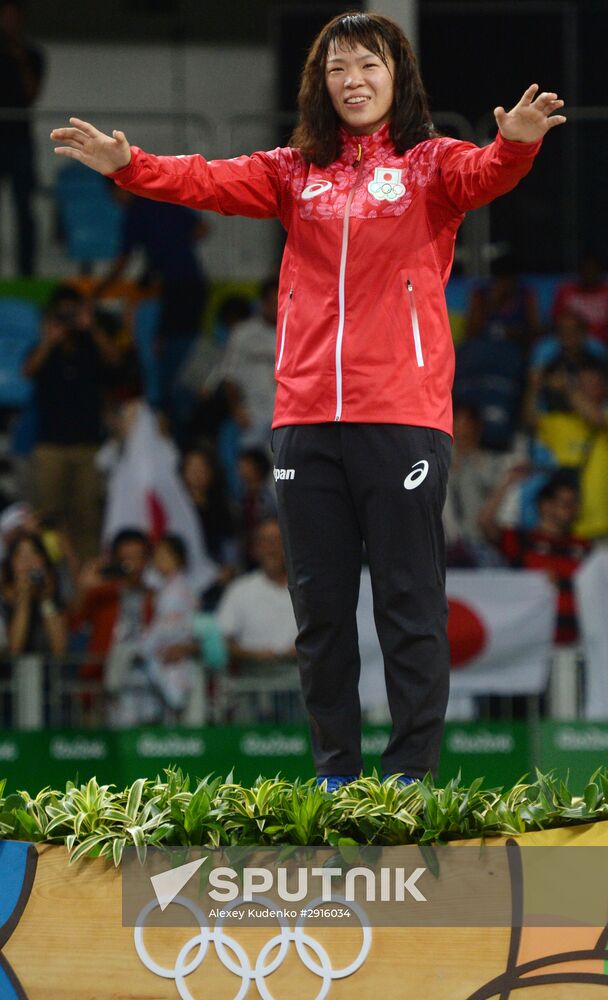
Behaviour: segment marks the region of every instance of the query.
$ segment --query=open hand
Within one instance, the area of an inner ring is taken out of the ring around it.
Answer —
[[[56,154],[75,159],[99,173],[108,174],[127,166],[130,162],[131,156],[130,146],[123,132],[114,130],[111,136],[104,134],[91,124],[75,118],[69,118],[72,127],[54,129],[50,134],[52,140],[65,144],[54,149]]]
[[[507,140],[523,142],[534,142],[539,140],[554,126],[565,123],[567,118],[563,115],[553,113],[564,106],[564,101],[558,98],[556,93],[541,92],[535,99],[535,95],[539,88],[538,84],[532,84],[524,93],[518,103],[507,113],[503,107],[494,108],[494,114],[500,133]]]

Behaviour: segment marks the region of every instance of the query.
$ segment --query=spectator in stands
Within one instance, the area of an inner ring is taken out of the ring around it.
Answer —
[[[184,441],[186,447],[203,442],[214,444],[220,427],[230,416],[230,404],[226,394],[223,372],[223,360],[227,342],[234,327],[251,316],[251,301],[243,295],[231,295],[223,301],[218,309],[211,337],[203,334],[197,338],[177,377],[176,392],[182,423],[185,427]]]
[[[236,574],[239,564],[236,528],[229,499],[223,486],[222,477],[215,455],[210,448],[201,448],[188,451],[184,457],[182,465],[182,477],[197,511],[208,553],[218,567],[218,577],[216,583],[205,595],[205,607],[210,610],[215,607],[225,586]]]
[[[495,489],[497,481],[501,480],[508,465],[513,464],[515,456],[489,451],[481,447],[482,422],[478,410],[470,404],[456,403],[454,409],[454,443],[447,487],[447,495],[443,515],[446,544],[447,565],[453,567],[496,566],[497,558],[495,548],[488,544],[481,531],[478,521],[480,512],[485,502]]]
[[[28,653],[45,653],[59,656],[65,652],[68,638],[66,616],[60,599],[57,575],[46,548],[38,535],[30,533],[19,533],[10,543],[2,565],[2,575],[0,589],[0,614],[7,640],[8,651],[13,655]]]
[[[96,453],[95,464],[102,478],[103,486],[103,492],[107,495],[108,485],[122,458],[128,438],[137,419],[141,403],[140,399],[134,398],[112,408],[112,412],[108,412],[105,421],[107,436],[102,445]],[[167,447],[177,463],[179,454],[172,439],[167,435],[166,440]]]
[[[231,414],[240,429],[242,446],[267,448],[269,443],[275,393],[275,358],[278,288],[278,279],[274,276],[263,283],[261,290],[260,313],[236,325],[230,335],[222,368]]]
[[[578,636],[578,626],[573,585],[573,575],[589,552],[589,543],[573,533],[579,510],[579,495],[571,476],[559,470],[538,492],[537,501],[539,518],[537,528],[526,531],[499,528],[496,516],[500,503],[516,477],[521,474],[519,470],[511,470],[486,503],[480,515],[480,525],[488,541],[497,545],[511,567],[546,571],[557,588],[557,616],[554,643],[561,645],[574,643]]]
[[[601,261],[594,253],[587,253],[580,261],[577,279],[562,284],[557,288],[554,306],[554,319],[556,323],[564,311],[575,311],[585,322],[589,334],[599,339],[608,346],[608,281],[603,277]]]
[[[525,383],[526,353],[529,340],[541,330],[536,301],[531,290],[524,287],[519,280],[511,258],[503,258],[494,265],[494,276],[491,282],[476,289],[472,293],[466,325],[466,337],[457,348],[454,399],[471,404],[479,411],[482,420],[481,443],[483,447],[504,452],[511,449],[518,426]]]
[[[5,507],[0,515],[0,559],[4,558],[13,541],[21,534],[38,534],[40,527],[39,519],[33,507],[25,501],[17,501]]]
[[[146,278],[159,280],[161,287],[161,306],[157,342],[162,407],[168,414],[173,412],[173,390],[177,372],[185,360],[201,330],[202,317],[207,297],[207,281],[197,251],[197,243],[208,234],[208,226],[199,213],[185,207],[134,196],[112,185],[113,194],[125,204],[121,251],[110,270],[97,287],[97,295],[101,294],[123,274],[134,251],[140,248],[146,256],[147,271]]]
[[[597,408],[604,409],[605,366],[600,361],[588,355],[581,359],[577,368],[570,371],[560,358],[547,367],[530,370],[524,408],[524,417],[529,430],[535,435],[536,457],[548,466],[582,468],[589,455],[589,449],[598,428],[602,426],[602,418],[598,417]],[[586,392],[591,389],[593,401],[590,411],[586,405]],[[593,420],[588,418],[593,412]]]
[[[18,264],[20,275],[32,275],[34,271],[36,225],[31,203],[36,184],[33,139],[28,109],[32,106],[39,95],[44,75],[45,59],[41,49],[26,37],[23,4],[17,0],[0,0],[0,118],[4,109],[23,109],[23,117],[2,120],[2,141],[0,145],[0,181],[6,179],[10,185],[15,205],[18,237]]]
[[[539,344],[539,351],[531,360],[540,359],[540,364],[532,363],[528,373],[528,383],[524,400],[523,415],[527,427],[536,436],[537,442],[545,449],[544,460],[547,464],[580,467],[586,456],[590,430],[582,414],[578,413],[573,401],[581,395],[575,391],[580,374],[589,366],[592,370],[601,365],[601,351],[594,351],[584,337],[584,328],[579,317],[571,312],[564,312],[558,321],[559,339],[552,346],[547,342]]]
[[[222,301],[218,308],[213,329],[213,339],[221,347],[225,348],[235,327],[251,317],[253,309],[253,300],[245,294],[229,294]]]
[[[570,395],[572,409],[586,424],[589,431],[587,450],[580,474],[581,510],[576,526],[577,533],[588,539],[595,540],[608,537],[608,371],[605,365],[589,361],[579,371]]]
[[[78,569],[78,561],[71,540],[65,531],[52,523],[42,522],[33,508],[28,502],[15,502],[4,509],[0,516],[0,558],[3,558],[9,548],[18,537],[25,534],[37,536],[43,545],[51,561],[57,578],[60,601],[67,606],[74,596],[74,585]]]
[[[125,331],[125,316],[104,304],[95,304],[93,316],[95,330],[102,332],[108,340],[114,344],[113,363],[106,371],[104,381],[104,392],[106,407],[104,415],[104,425],[120,404],[144,397],[144,383],[140,359],[136,344],[130,334]]]
[[[88,630],[87,653],[89,660],[81,668],[81,677],[93,679],[102,679],[109,698],[110,720],[116,707],[145,629],[152,622],[154,611],[154,594],[143,580],[149,558],[149,545],[147,537],[138,529],[125,529],[117,534],[113,541],[109,557],[95,559],[85,566],[80,577],[73,613],[74,627]]]
[[[472,339],[465,339],[458,347],[456,353],[456,371],[454,387],[454,399],[460,403],[468,403],[478,411],[482,420],[481,447],[498,451],[507,451],[512,448],[519,426],[521,405],[525,386],[525,356],[520,344],[508,338],[496,341],[484,334]]]
[[[596,539],[608,535],[608,384],[606,366],[593,357],[587,357],[573,374],[556,365],[531,371],[525,409],[526,419],[534,436],[533,447],[535,461],[548,467],[569,467],[577,473],[581,496],[581,510],[577,530],[583,537]]]
[[[156,596],[154,617],[144,632],[138,651],[143,658],[143,673],[158,696],[160,712],[156,720],[136,719],[131,721],[161,721],[166,724],[185,722],[189,724],[202,724],[203,719],[201,666],[196,657],[199,646],[194,640],[193,621],[198,601],[186,578],[187,558],[186,545],[178,535],[164,535],[154,548],[153,565],[163,581]]]
[[[255,537],[258,524],[262,521],[276,516],[276,496],[269,480],[271,464],[264,450],[251,448],[243,450],[239,457],[238,468],[241,486],[240,508],[241,518],[241,542],[246,568],[250,569],[257,566],[256,554],[257,548]]]
[[[220,627],[227,641],[234,662],[238,667],[253,663],[276,664],[295,660],[295,641],[297,629],[287,586],[287,575],[279,526],[276,519],[270,517],[257,525],[255,536],[255,555],[260,568],[249,573],[229,584],[220,603],[217,614]]]
[[[466,337],[476,337],[483,334],[495,340],[509,338],[525,345],[541,333],[541,322],[536,298],[533,290],[523,284],[519,278],[515,260],[512,256],[506,255],[499,258],[492,264],[492,279],[479,285],[471,292],[466,323]]]
[[[534,345],[531,351],[529,362],[531,368],[547,368],[555,365],[554,370],[562,370],[569,374],[576,372],[581,365],[592,357],[605,361],[608,357],[608,347],[595,337],[588,334],[586,321],[575,309],[563,308],[556,319],[554,331],[541,339]]]
[[[41,342],[29,353],[24,365],[24,374],[33,380],[38,423],[37,444],[33,454],[33,474],[36,505],[42,517],[65,523],[80,558],[89,558],[97,551],[99,535],[100,494],[94,459],[102,433],[103,387],[107,372],[120,362],[115,344],[105,332],[94,325],[90,310],[80,295],[71,288],[62,287],[55,293],[44,317]]]

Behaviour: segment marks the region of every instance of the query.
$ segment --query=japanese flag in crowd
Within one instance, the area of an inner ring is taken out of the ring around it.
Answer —
[[[545,573],[538,571],[499,569],[452,571],[448,572],[446,587],[449,605],[448,631],[452,666],[450,686],[453,694],[539,694],[546,688],[554,635],[557,597],[555,588]]]
[[[589,719],[608,720],[608,549],[604,546],[599,546],[580,567],[574,578],[579,618],[585,655],[585,717]]]
[[[449,604],[448,632],[452,665],[450,684],[452,697],[480,694],[533,694],[543,692],[547,683],[555,622],[556,592],[545,574],[537,571],[491,569],[448,572],[446,588]],[[362,576],[357,618],[363,667],[360,684],[360,698],[365,709],[379,708],[385,701],[383,661],[374,627],[372,594],[368,570]]]
[[[124,528],[135,527],[147,532],[154,542],[167,532],[179,535],[187,547],[189,560],[188,574],[193,586],[202,591],[213,583],[217,572],[217,566],[207,555],[201,526],[190,498],[179,476],[177,468],[178,455],[173,445],[160,432],[156,418],[146,403],[139,403],[121,453],[109,476],[107,499],[103,529],[104,542],[109,543],[116,533]]]

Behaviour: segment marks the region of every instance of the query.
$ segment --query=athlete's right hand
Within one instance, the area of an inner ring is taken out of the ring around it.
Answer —
[[[105,134],[89,123],[75,118],[69,118],[71,127],[54,129],[50,134],[51,139],[64,144],[55,148],[54,153],[77,160],[94,170],[103,174],[108,174],[127,166],[131,159],[130,146],[123,132],[114,130],[111,136]]]

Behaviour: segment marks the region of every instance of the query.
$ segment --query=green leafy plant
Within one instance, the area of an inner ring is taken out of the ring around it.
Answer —
[[[307,846],[327,845],[345,853],[361,845],[386,846],[418,844],[422,850],[457,839],[484,838],[500,835],[517,836],[524,832],[608,819],[608,769],[599,768],[590,778],[581,797],[574,797],[564,780],[537,770],[534,781],[519,780],[511,789],[484,788],[481,778],[464,787],[459,774],[443,788],[436,787],[430,775],[406,787],[394,779],[382,783],[376,775],[360,778],[330,795],[312,780],[290,782],[278,775],[273,778],[259,777],[250,788],[237,784],[231,772],[225,779],[210,774],[194,783],[178,768],[170,767],[153,779],[141,778],[122,790],[112,785],[100,785],[94,777],[82,785],[69,780],[63,792],[44,787],[35,797],[22,790],[5,796],[6,780],[0,780],[0,839],[15,839],[66,845],[72,863],[86,857],[102,857],[119,866],[126,846],[134,846],[142,859],[148,846],[283,846],[286,853]]]

